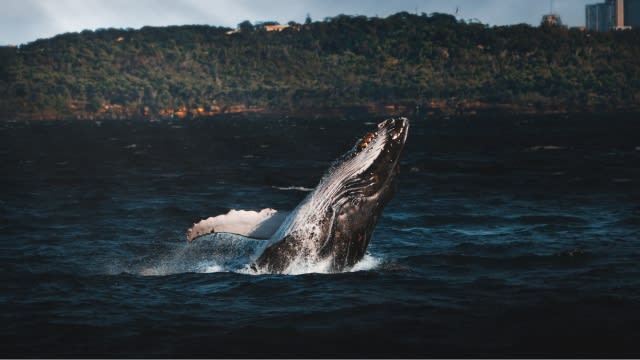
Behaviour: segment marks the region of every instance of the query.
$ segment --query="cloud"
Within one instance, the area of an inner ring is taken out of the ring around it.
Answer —
[[[3,8],[2,16],[0,14],[0,44],[18,44],[30,40],[34,40],[38,38],[51,36],[55,35],[54,24],[49,17],[47,13],[42,11],[38,5],[38,2],[33,0],[24,0],[20,1],[10,1],[2,4]]]

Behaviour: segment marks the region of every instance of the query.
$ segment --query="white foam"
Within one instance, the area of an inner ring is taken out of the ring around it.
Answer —
[[[178,266],[169,262],[164,262],[133,272],[143,276],[165,276],[184,273],[206,273],[204,274],[230,272],[247,275],[271,275],[271,273],[264,271],[252,269],[249,263],[243,267],[237,268],[227,267],[219,264],[214,261],[202,261],[189,264],[184,264]],[[321,261],[315,261],[308,259],[298,259],[290,264],[286,270],[281,273],[285,275],[324,274],[332,274],[331,267],[332,258],[328,258]],[[370,271],[375,269],[382,263],[382,259],[366,254],[362,259],[351,268],[344,272]]]
[[[319,261],[315,261],[312,259],[298,259],[292,262],[289,267],[282,273],[288,275],[298,275],[315,273],[318,274],[328,274],[335,273],[331,270],[331,266],[333,259],[330,257]],[[348,272],[369,271],[375,269],[382,263],[381,259],[375,257],[369,254],[365,254],[365,256],[351,268],[344,272]]]
[[[323,274],[330,273],[330,269],[332,258],[328,258],[320,261],[314,261],[314,259],[300,258],[292,262],[283,273],[287,275],[298,275],[314,273],[318,273]]]
[[[306,192],[310,192],[314,190],[313,188],[309,188],[301,186],[296,186],[280,187],[274,186],[273,188],[284,191],[293,191],[291,190]]]
[[[162,265],[157,265],[155,266],[142,269],[138,272],[138,275],[147,276],[164,276],[174,274],[176,273],[172,271],[165,266],[161,264]]]
[[[348,271],[352,272],[365,271],[370,271],[375,269],[382,263],[382,259],[373,256],[369,254],[365,254],[365,256]]]
[[[229,270],[224,268],[224,267],[214,262],[205,262],[201,264],[200,265],[200,269],[202,270],[197,272],[206,273],[214,273],[225,272],[229,272]]]

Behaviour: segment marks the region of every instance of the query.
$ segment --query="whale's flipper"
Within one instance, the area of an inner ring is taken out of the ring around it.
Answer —
[[[266,208],[259,212],[242,210],[230,210],[227,214],[211,217],[194,224],[187,231],[187,240],[190,241],[198,237],[212,233],[229,233],[236,234],[256,239],[269,239],[276,231],[284,221],[289,212],[279,212],[274,209]]]

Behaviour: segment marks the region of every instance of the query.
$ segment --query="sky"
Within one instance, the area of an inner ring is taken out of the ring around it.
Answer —
[[[561,16],[564,23],[569,26],[585,25],[585,4],[604,2],[604,0],[132,0],[0,0],[0,45],[20,45],[42,38],[48,38],[62,33],[103,28],[140,28],[144,26],[156,26],[200,24],[235,28],[241,21],[248,20],[254,23],[262,21],[276,21],[285,24],[291,21],[303,23],[308,13],[314,22],[341,14],[384,17],[402,11],[432,14],[436,12],[456,15],[459,19],[479,21],[490,26],[526,23],[537,26],[543,14],[553,11]]]

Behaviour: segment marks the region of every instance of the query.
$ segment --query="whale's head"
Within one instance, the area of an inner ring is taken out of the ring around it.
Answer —
[[[327,235],[320,247],[319,254],[322,258],[331,258],[331,270],[338,271],[352,266],[364,256],[375,226],[381,215],[383,208],[391,199],[396,191],[396,180],[399,173],[400,158],[407,138],[409,122],[406,118],[393,118],[379,123],[376,128],[359,139],[353,148],[337,161],[322,181],[317,190],[319,192],[326,191],[330,201],[325,213],[325,220]]]
[[[388,186],[394,183],[399,167],[399,160],[407,138],[409,123],[406,118],[392,118],[379,123],[374,131],[368,133],[358,141],[352,150],[345,155],[346,161],[334,170],[336,176],[346,176],[342,181],[348,188],[353,187],[354,193],[366,197],[383,197],[388,194],[388,190],[396,187]]]

